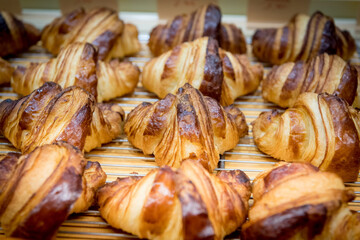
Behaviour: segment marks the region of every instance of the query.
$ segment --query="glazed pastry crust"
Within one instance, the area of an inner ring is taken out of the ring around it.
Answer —
[[[57,57],[52,59],[48,62],[44,63],[32,63],[27,67],[18,67],[14,72],[11,84],[15,92],[26,96],[36,89],[40,87],[46,82],[55,82],[64,88],[72,86],[78,86],[83,88],[97,98],[98,102],[106,101],[126,94],[132,92],[135,88],[139,79],[140,71],[138,67],[128,62],[120,62],[116,59],[109,62],[97,61],[98,53],[94,46],[88,43],[73,43],[64,48]]]
[[[94,195],[97,188],[105,183],[106,175],[102,170],[98,163],[93,163],[89,162],[90,165],[99,165],[96,169],[85,168],[86,162],[81,151],[67,143],[59,142],[54,144],[46,145],[37,148],[32,152],[22,156],[10,154],[0,160],[0,168],[6,177],[5,181],[0,181],[0,215],[1,225],[7,236],[25,238],[40,239],[50,239],[56,234],[57,230],[62,223],[72,211],[78,212],[87,210],[94,202]],[[78,202],[82,202],[83,206],[79,209]],[[9,161],[12,157],[13,161]]]
[[[7,56],[7,55],[19,53],[26,50],[31,46],[37,43],[40,38],[40,31],[30,24],[24,23],[18,19],[12,14],[8,12],[4,11],[0,11],[0,33],[1,31],[0,40],[1,44],[0,45],[0,57]]]
[[[254,204],[249,213],[249,220],[242,228],[242,239],[326,239],[358,239],[360,236],[360,214],[352,211],[348,208],[347,203],[355,197],[354,190],[346,189],[342,181],[337,175],[327,172],[321,172],[315,167],[309,164],[303,163],[292,163],[290,164],[282,164],[262,173],[256,177],[253,183],[253,192]]]
[[[0,103],[0,131],[13,145],[24,153],[29,153],[38,146],[63,140],[77,147],[81,150],[89,151],[94,148],[99,146],[103,143],[109,142],[121,133],[124,112],[121,107],[115,104],[97,104],[93,96],[83,89],[78,87],[70,87],[63,90],[60,86],[53,82],[47,82],[41,87],[30,94],[18,100],[12,100],[8,99]]]
[[[298,61],[294,63],[292,62],[285,63],[279,66],[274,66],[262,83],[262,95],[264,99],[274,103],[282,107],[292,107],[301,93],[306,92],[325,93],[335,94],[345,100],[351,105],[353,102],[357,94],[358,80],[358,74],[354,67],[344,61],[343,59],[336,55],[329,55],[325,53],[312,59],[308,62]]]
[[[252,39],[252,44],[253,54],[261,61],[277,65],[287,62],[292,62],[300,60],[306,61],[322,53],[336,54],[346,60],[349,60],[356,50],[355,40],[352,37],[347,31],[342,31],[336,27],[333,19],[320,12],[315,12],[311,17],[303,14],[298,14],[293,17],[288,24],[281,28],[261,29],[256,31]]]
[[[264,112],[252,123],[254,140],[259,149],[265,153],[278,159],[290,162],[308,162],[324,171],[329,171],[338,174],[345,182],[357,180],[360,162],[360,150],[359,146],[360,126],[359,127],[360,112],[349,106],[346,101],[334,95],[309,93],[302,93],[293,108],[287,109],[283,114],[276,110],[269,112]]]
[[[175,94],[178,88],[187,83],[200,90],[204,95],[209,96],[219,101],[222,105],[226,106],[232,104],[237,97],[253,92],[257,89],[263,76],[263,67],[259,64],[252,65],[245,55],[235,55],[220,48],[215,40],[211,38],[206,37],[190,42],[184,43],[165,53],[158,57],[151,60],[144,66],[141,78],[142,83],[145,88],[154,93],[162,99],[169,93]]]
[[[211,171],[216,167],[219,160],[219,155],[235,147],[240,138],[247,134],[248,128],[243,113],[232,105],[224,108],[212,98],[204,96],[196,89],[189,84],[185,84],[182,88],[179,89],[177,95],[168,94],[163,100],[158,101],[153,104],[147,103],[142,103],[129,113],[124,126],[124,130],[130,142],[136,147],[141,149],[146,154],[154,154],[156,163],[160,166],[166,165],[175,167],[179,167],[182,161],[188,158],[195,159],[200,162],[207,170]]]
[[[112,10],[104,8],[97,8],[87,12],[86,12],[81,7],[68,14],[55,19],[55,20],[44,28],[41,35],[41,39],[44,47],[54,55],[58,55],[61,49],[75,42],[90,43],[98,49],[99,53],[99,60],[103,60],[107,61],[113,58],[122,57],[126,54],[133,54],[140,50],[140,45],[137,38],[137,31],[134,31],[134,25],[125,26],[122,20],[118,19],[118,14]],[[123,36],[124,34],[124,39],[119,39]]]
[[[164,25],[158,25],[151,31],[148,45],[153,55],[158,56],[172,49],[176,46],[184,42],[189,42],[202,37],[211,37],[217,40],[222,48],[233,53],[237,53],[242,54],[246,53],[246,43],[245,38],[241,30],[232,24],[221,24],[221,12],[218,6],[211,4],[207,4],[190,14],[177,15],[173,20]]]
[[[225,171],[219,171],[217,176],[209,173],[198,162],[187,159],[177,171],[167,166],[150,172],[144,177],[119,178],[114,182],[107,184],[98,191],[98,200],[101,216],[111,225],[136,235],[141,238],[156,239],[221,239],[238,228],[246,219],[251,188],[249,179],[241,170]]]

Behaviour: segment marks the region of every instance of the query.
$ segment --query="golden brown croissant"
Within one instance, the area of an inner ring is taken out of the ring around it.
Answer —
[[[188,83],[200,90],[203,94],[211,97],[217,100],[224,106],[232,104],[237,97],[253,92],[257,89],[263,76],[263,67],[259,64],[252,65],[245,55],[235,55],[219,48],[217,41],[211,38],[206,37],[190,42],[184,43],[158,57],[151,60],[144,66],[141,77],[143,86],[150,91],[155,93],[162,99],[169,93],[175,94],[178,88]]]
[[[337,55],[329,55],[325,53],[311,59],[308,63],[301,61],[285,63],[279,66],[274,66],[262,83],[262,95],[264,99],[272,102],[282,107],[289,107],[293,106],[300,94],[304,92],[312,92],[319,93],[326,92],[331,94],[335,94],[347,101],[351,106],[357,94],[358,75],[356,70]]]
[[[218,6],[211,4],[207,4],[190,14],[179,15],[165,25],[158,25],[151,31],[148,45],[152,53],[156,56],[158,56],[167,51],[184,42],[192,41],[198,38],[205,37],[211,37],[219,41],[221,47],[228,51],[241,54],[246,53],[246,42],[241,30],[232,24],[221,24],[221,12]]]
[[[353,54],[356,50],[355,42],[351,35],[346,31],[341,31],[336,27],[333,19],[319,12],[315,12],[311,17],[306,15],[300,14],[294,16],[286,26],[276,29],[263,29],[257,30],[253,36],[252,43],[253,54],[261,61],[275,64],[279,64],[301,60],[305,61],[316,56],[316,55],[324,53],[333,54],[337,54],[346,60],[350,59]]]
[[[19,20],[10,13],[5,11],[0,11],[0,56],[4,56],[21,52],[27,50],[31,46],[37,43],[40,38],[40,31],[33,26],[29,24],[23,22]]]
[[[232,105],[224,108],[215,100],[209,97],[203,96],[200,91],[194,88],[190,84],[186,84],[181,88],[179,88],[177,95],[168,94],[165,98],[152,104],[145,102],[141,104],[131,111],[128,116],[124,126],[124,130],[129,140],[135,147],[139,148],[146,154],[154,154],[156,163],[160,166],[167,165],[175,167],[179,167],[182,161],[188,158],[195,159],[201,163],[207,170],[211,171],[216,167],[219,160],[219,154],[236,146],[240,138],[247,134],[248,128],[243,113],[237,108]]]
[[[117,38],[117,39],[109,55],[110,56],[114,58],[122,58],[126,56],[130,56],[135,54],[139,52],[141,49],[141,45],[138,39],[138,31],[135,25],[127,23],[124,26],[124,30],[121,36],[122,37]]]
[[[8,174],[6,182],[0,182],[0,189],[4,189],[0,193],[0,207],[1,227],[4,229],[6,236],[36,239],[51,239],[55,234],[61,223],[73,212],[78,212],[87,210],[93,203],[95,193],[99,187],[105,184],[106,176],[98,163],[88,162],[88,165],[93,167],[85,168],[86,162],[81,152],[77,149],[69,144],[63,142],[59,142],[54,144],[46,145],[37,148],[32,152],[23,156],[11,157],[15,159],[9,164],[9,155],[0,160],[0,171],[7,172],[2,170],[4,165],[11,170],[12,174]],[[82,202],[83,206],[79,209],[78,202]]]
[[[131,177],[122,179],[118,178],[115,182],[110,183],[99,189],[97,196],[101,215],[112,226],[134,234],[141,238],[156,239],[221,239],[238,228],[245,221],[248,208],[248,201],[251,189],[249,179],[241,170],[225,171],[219,171],[216,176],[209,173],[197,162],[187,159],[177,171],[167,166],[152,171],[142,178],[138,177]]]
[[[109,142],[121,133],[121,126],[124,116],[124,112],[121,107],[115,104],[96,104],[94,97],[80,87],[70,87],[62,90],[60,86],[52,82],[47,82],[41,87],[33,92],[29,95],[15,101],[8,99],[0,103],[0,133],[4,135],[13,145],[24,153],[32,151],[35,147],[63,140],[77,147],[81,150],[89,151],[94,148],[99,146],[103,143]]]
[[[298,99],[293,108],[289,108],[282,114],[276,110],[269,112],[263,112],[253,123],[253,132],[254,140],[259,149],[265,153],[278,159],[290,162],[308,162],[324,171],[328,171],[336,173],[345,181],[356,181],[359,172],[360,160],[359,135],[360,137],[360,112],[349,106],[346,101],[334,95],[309,93],[303,93]]]
[[[1,58],[0,59],[0,84],[2,84],[10,82],[13,72],[14,72],[14,68],[12,67],[10,63],[5,60]]]
[[[131,92],[136,88],[140,73],[138,67],[128,62],[120,62],[116,59],[109,62],[97,61],[97,51],[90,43],[73,43],[64,48],[57,57],[45,63],[31,63],[27,68],[19,67],[14,72],[11,84],[15,92],[24,95],[28,95],[34,90],[40,87],[46,82],[50,81],[55,82],[64,88],[72,86],[78,86],[83,88],[95,96],[99,102],[106,101],[123,95]]]
[[[341,179],[333,173],[321,172],[317,168],[305,163],[292,163],[290,164],[283,164],[260,174],[253,182],[253,192],[254,204],[249,213],[249,222],[245,223],[242,228],[242,235],[241,239],[247,240],[258,239],[270,240],[271,239],[304,239],[331,240],[340,239],[347,240],[360,239],[360,214],[352,211],[348,208],[347,203],[355,198],[354,190],[346,189]]]
[[[42,33],[41,38],[44,47],[53,54],[58,55],[62,47],[65,47],[72,43],[79,42],[88,42],[98,48],[99,54],[99,60],[110,60],[111,58],[122,57],[123,54],[132,54],[139,50],[139,43],[137,37],[137,31],[134,33],[134,26],[130,26],[124,27],[123,21],[118,18],[118,14],[112,10],[104,8],[99,8],[86,12],[82,9],[78,9],[66,15],[56,19],[51,23],[45,27]],[[126,40],[119,40],[124,32],[124,30],[129,31],[129,33],[124,33]]]

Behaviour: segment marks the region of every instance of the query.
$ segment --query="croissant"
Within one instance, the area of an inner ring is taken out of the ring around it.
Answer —
[[[104,185],[97,193],[101,216],[113,227],[122,229],[143,238],[154,239],[221,239],[238,228],[246,219],[251,188],[249,178],[241,170],[219,171],[216,176],[209,173],[197,162],[187,159],[177,171],[167,166],[152,171],[143,178],[139,177],[119,178],[114,182]]]
[[[6,83],[10,82],[12,75],[14,71],[14,69],[11,65],[10,63],[5,60],[1,58],[0,59],[0,85]]]
[[[254,204],[249,212],[249,221],[243,225],[241,239],[247,240],[258,239],[319,239],[327,240],[336,239],[351,240],[360,238],[360,213],[352,212],[348,207],[347,203],[356,197],[352,189],[346,189],[341,179],[333,173],[319,171],[316,167],[310,165],[305,163],[292,163],[290,164],[283,164],[260,174],[253,182],[253,194]]]
[[[0,11],[0,43],[1,41],[0,48],[0,57],[18,53],[27,50],[31,46],[37,43],[40,38],[40,31],[30,24],[24,23],[16,18],[15,16],[8,12],[4,11]]]
[[[207,4],[190,14],[179,15],[165,25],[158,25],[151,31],[148,45],[153,55],[158,56],[172,49],[176,46],[184,42],[192,41],[198,38],[205,37],[211,37],[219,41],[221,47],[228,51],[241,54],[246,53],[246,42],[242,31],[233,24],[221,24],[221,12],[218,6],[211,4]]]
[[[73,43],[64,48],[57,57],[45,63],[32,63],[26,68],[19,66],[14,72],[11,84],[15,92],[24,95],[28,95],[34,90],[40,87],[46,82],[50,81],[58,83],[62,87],[78,86],[83,88],[95,96],[99,102],[106,101],[123,95],[132,92],[135,88],[139,78],[140,72],[137,66],[133,65],[129,62],[124,62],[120,63],[117,59],[109,62],[97,61],[97,51],[90,43]]]
[[[239,138],[247,134],[248,128],[243,113],[237,108],[232,105],[224,108],[215,100],[209,97],[203,96],[200,91],[194,88],[190,84],[186,84],[178,90],[177,95],[169,94],[163,99],[152,104],[145,102],[138,106],[129,113],[124,126],[124,130],[130,142],[136,147],[140,149],[146,154],[154,154],[156,163],[160,166],[166,165],[175,167],[179,167],[182,161],[188,158],[195,159],[201,163],[207,170],[211,171],[216,167],[219,160],[219,155],[225,151],[234,148],[238,142]]]
[[[156,58],[154,58],[145,64],[141,77],[143,86],[163,99],[169,93],[175,93],[179,87],[183,86],[185,83],[189,83],[196,88],[200,90],[203,94],[211,97],[219,101],[224,106],[232,104],[237,97],[253,92],[257,89],[263,76],[263,68],[261,64],[252,65],[245,55],[234,55],[218,47],[217,41],[211,38],[206,37],[190,42],[184,43]]]
[[[33,92],[29,95],[15,101],[8,99],[0,103],[0,133],[4,135],[13,145],[24,153],[29,153],[38,146],[51,143],[62,140],[67,142],[77,147],[81,150],[89,151],[94,148],[99,146],[103,143],[109,142],[121,133],[121,126],[124,116],[124,112],[121,107],[115,104],[96,104],[94,97],[80,87],[70,87],[62,90],[60,86],[52,82],[47,82],[41,87]]]
[[[274,103],[282,107],[292,107],[301,93],[306,92],[311,92],[320,93],[325,92],[337,95],[345,100],[351,105],[357,95],[358,75],[356,70],[337,55],[329,55],[325,53],[311,59],[308,63],[301,61],[285,63],[279,66],[274,66],[265,79],[262,84],[262,95],[264,99]]]
[[[94,196],[99,186],[105,184],[106,176],[98,162],[94,163],[88,162],[88,165],[94,167],[85,168],[86,162],[81,152],[74,147],[64,142],[46,145],[37,148],[31,153],[21,156],[17,156],[9,155],[0,160],[0,171],[6,172],[3,167],[4,166],[11,170],[12,174],[8,174],[6,182],[0,182],[0,189],[2,189],[0,196],[0,210],[1,226],[7,236],[22,238],[41,239],[50,239],[54,236],[62,222],[73,212],[84,211],[88,209],[94,202]],[[78,202],[84,202],[83,210],[78,208]],[[10,162],[9,159],[15,159]]]
[[[45,27],[41,35],[41,39],[44,47],[50,52],[55,55],[59,54],[62,47],[65,47],[72,43],[79,42],[88,42],[97,47],[99,52],[98,56],[99,60],[109,60],[112,58],[122,57],[121,54],[133,54],[141,48],[137,38],[137,32],[133,31],[134,25],[124,27],[123,21],[118,18],[118,14],[112,10],[104,8],[97,8],[85,13],[85,9],[80,8],[64,16],[57,18],[51,23]],[[125,37],[125,41],[118,38],[122,38],[122,33]],[[129,33],[124,33],[124,31],[129,31]]]
[[[138,39],[138,31],[135,25],[127,23],[124,26],[124,30],[121,36],[122,37],[117,38],[117,39],[109,55],[113,57],[114,58],[124,58],[124,57],[133,55],[141,51],[141,45]]]
[[[278,159],[290,162],[308,162],[322,170],[336,173],[345,181],[356,181],[359,172],[360,158],[359,138],[360,134],[360,112],[349,106],[346,101],[334,95],[309,93],[303,93],[298,99],[293,108],[289,108],[282,115],[279,111],[265,112],[261,113],[257,119],[252,123],[254,140],[259,149],[265,153]]]
[[[314,57],[319,54],[325,53],[332,54],[336,54],[348,61],[356,50],[355,40],[352,37],[347,31],[342,31],[336,27],[333,19],[319,12],[315,12],[311,17],[306,15],[300,14],[294,16],[286,26],[280,28],[262,29],[256,31],[252,39],[252,44],[253,54],[261,61],[273,64],[281,64],[287,62],[292,62],[300,60],[306,61]]]

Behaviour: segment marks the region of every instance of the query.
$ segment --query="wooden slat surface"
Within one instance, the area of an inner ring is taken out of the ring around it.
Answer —
[[[87,159],[94,161],[99,161],[103,168],[107,174],[107,182],[111,182],[118,177],[123,177],[135,175],[144,175],[152,169],[157,168],[152,155],[144,155],[140,150],[135,148],[130,144],[125,136],[120,136],[109,143],[86,154]],[[60,227],[57,238],[98,239],[134,239],[134,236],[112,228],[101,218],[98,210],[90,210],[81,214],[71,215],[68,220]],[[254,144],[251,129],[251,124],[249,134],[240,140],[238,144],[233,150],[225,152],[221,157],[217,170],[228,169],[241,169],[252,179],[262,171],[271,168],[277,161],[269,156],[262,153],[258,149]],[[269,111],[277,108],[274,104],[263,101],[259,90],[253,94],[238,98],[235,105],[241,109],[245,114],[248,125],[263,111]],[[123,97],[112,100],[119,104],[128,113],[136,106],[144,101],[153,102],[158,100],[154,94],[147,91],[139,83],[134,93]],[[43,62],[48,60],[52,55],[48,53],[40,46],[34,46],[28,52],[21,54],[16,57],[9,59],[13,65],[25,65],[29,62]],[[142,51],[134,57],[127,58],[142,69],[143,65],[150,59],[150,54],[146,45],[148,35],[144,34],[139,36],[143,46]],[[346,187],[355,189],[356,195],[356,199],[350,204],[351,210],[360,211],[360,177],[356,183],[346,183]],[[9,85],[0,87],[0,101],[8,98],[15,99],[20,97],[14,93]],[[0,136],[0,154],[5,154],[10,151],[18,151],[2,136]],[[360,63],[358,54],[352,60],[353,63]],[[4,231],[0,227],[0,238]],[[265,71],[269,71],[269,67],[265,65]],[[252,56],[248,56],[253,60]]]

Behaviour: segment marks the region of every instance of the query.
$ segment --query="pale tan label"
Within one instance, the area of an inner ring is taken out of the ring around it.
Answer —
[[[62,14],[65,14],[70,12],[76,9],[81,7],[85,9],[86,10],[88,10],[99,7],[104,7],[112,9],[116,10],[114,11],[119,11],[118,2],[117,0],[59,0],[59,4]]]
[[[310,0],[300,0],[302,1],[296,0],[248,0],[247,17],[248,25],[255,24],[261,24],[265,23],[267,25],[274,23],[276,24],[288,22],[295,14],[300,13],[308,14],[310,2]]]
[[[169,20],[178,15],[190,13],[194,11],[200,7],[206,4],[213,3],[218,4],[218,0],[157,0],[157,8],[158,14],[160,19],[165,19]]]
[[[7,11],[16,14],[21,14],[22,12],[22,10],[21,5],[19,0],[0,0],[0,10],[3,11]]]

